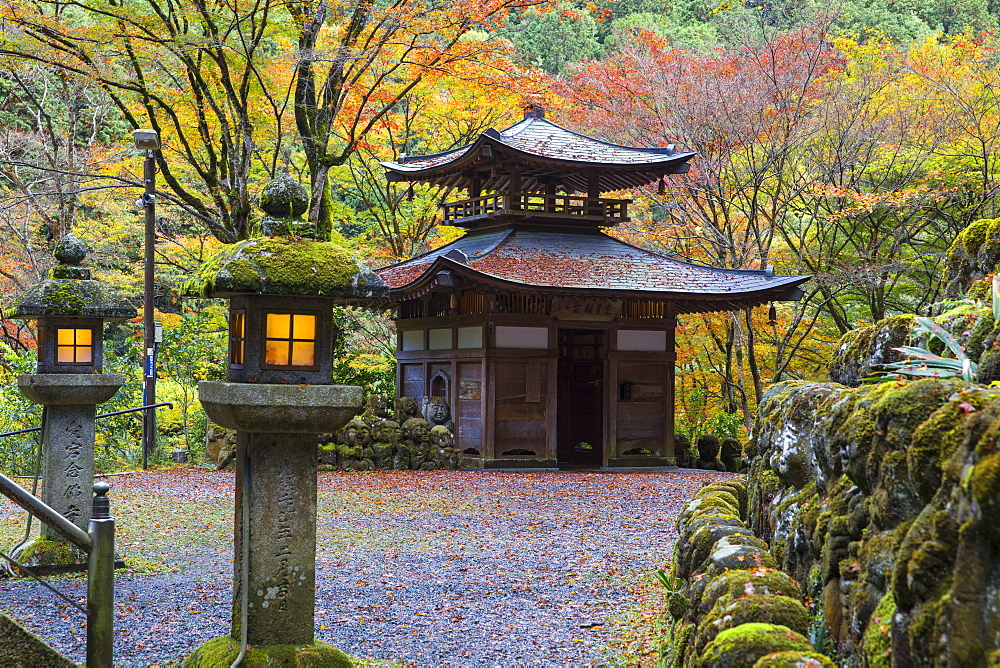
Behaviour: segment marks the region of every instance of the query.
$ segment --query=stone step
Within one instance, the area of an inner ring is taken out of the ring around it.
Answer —
[[[47,645],[38,637],[4,614],[0,612],[0,666],[7,668],[75,668],[77,664],[71,661]]]

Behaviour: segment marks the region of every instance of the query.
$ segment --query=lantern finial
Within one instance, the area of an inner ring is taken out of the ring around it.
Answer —
[[[67,233],[56,244],[54,250],[54,256],[61,264],[66,265],[77,266],[85,259],[87,252],[87,248],[83,242],[71,233]]]

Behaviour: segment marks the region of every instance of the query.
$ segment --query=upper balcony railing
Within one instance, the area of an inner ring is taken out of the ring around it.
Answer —
[[[542,193],[498,193],[442,204],[444,224],[458,225],[487,218],[521,218],[572,219],[606,225],[629,221],[627,207],[632,200],[599,198],[574,195],[550,195]]]

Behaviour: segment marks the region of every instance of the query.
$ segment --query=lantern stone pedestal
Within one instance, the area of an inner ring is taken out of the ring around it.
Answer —
[[[18,376],[18,386],[23,395],[31,401],[46,407],[42,446],[43,473],[42,500],[86,532],[92,512],[92,490],[94,471],[94,446],[96,406],[110,399],[125,382],[121,374],[60,374],[27,374]],[[11,556],[36,572],[87,570],[87,556],[46,525],[42,525],[39,538],[27,543]]]
[[[186,660],[184,666],[229,665],[238,652],[243,620],[240,602],[247,593],[247,644],[256,648],[243,665],[266,665],[277,658],[312,653],[324,661],[310,664],[320,666],[351,665],[349,658],[334,648],[314,642],[315,565],[316,544],[317,434],[332,432],[346,424],[362,407],[362,388],[353,386],[256,384],[201,381],[198,398],[212,422],[237,431],[234,574],[234,598],[230,636],[209,641]],[[249,547],[244,573],[244,543]],[[246,532],[244,526],[244,512],[250,514]]]

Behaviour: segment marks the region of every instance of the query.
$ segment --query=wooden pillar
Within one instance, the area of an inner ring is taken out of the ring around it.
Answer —
[[[481,195],[482,187],[479,172],[475,170],[470,179],[470,183],[468,195],[469,199],[473,200],[470,204],[471,215],[477,215],[486,213],[484,202],[476,201]]]
[[[666,393],[667,397],[665,423],[665,456],[676,458],[674,438],[675,428],[675,376],[676,354],[676,319],[673,304],[665,304],[666,346],[668,357],[666,368]]]
[[[587,211],[587,215],[595,216],[599,216],[603,214],[603,207],[599,205],[594,201],[601,197],[600,182],[600,174],[595,169],[588,173],[588,196],[592,201],[588,203]]]
[[[547,212],[554,212],[556,209],[555,204],[556,186],[553,182],[545,186],[545,201],[544,210]]]
[[[521,170],[520,166],[516,164],[512,164],[509,169],[509,184],[508,188],[510,195],[510,203],[509,208],[517,210],[521,208],[521,200],[520,195],[522,187],[521,180]]]

